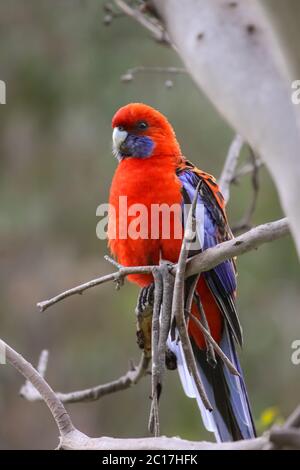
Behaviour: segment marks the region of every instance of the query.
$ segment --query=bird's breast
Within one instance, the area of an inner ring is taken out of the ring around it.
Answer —
[[[109,201],[110,207],[108,230],[109,247],[120,263],[125,266],[137,266],[158,264],[160,257],[173,262],[178,260],[182,237],[181,204],[182,200],[181,191],[181,184],[175,173],[175,166],[173,162],[162,162],[158,159],[151,158],[142,160],[131,158],[122,161],[117,168],[112,182]],[[150,276],[131,276],[131,280],[141,285],[147,285],[151,280]]]

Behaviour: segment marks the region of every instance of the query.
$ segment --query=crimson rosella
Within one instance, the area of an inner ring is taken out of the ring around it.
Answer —
[[[184,210],[184,205],[192,203],[198,187],[196,214],[199,251],[204,250],[232,237],[225,213],[224,200],[214,177],[198,169],[182,155],[174,130],[166,118],[161,113],[149,106],[141,103],[133,103],[120,108],[113,117],[113,150],[119,162],[111,186],[109,203],[114,209],[114,217],[109,217],[108,232],[109,246],[112,253],[122,266],[158,265],[161,259],[176,263],[181,249],[182,235],[174,236],[179,217],[170,218],[170,236],[162,236],[162,220],[159,219],[156,235],[151,237],[151,208],[163,205],[180,207],[180,212]],[[256,435],[244,380],[234,343],[242,344],[242,331],[235,306],[236,284],[236,275],[234,261],[227,260],[209,271],[201,274],[196,287],[196,294],[201,302],[211,334],[239,372],[240,376],[232,375],[220,359],[209,360],[207,352],[207,344],[196,322],[188,321],[188,330],[200,376],[213,409],[209,412],[202,403],[186,365],[180,341],[169,336],[168,345],[169,349],[176,359],[182,384],[187,395],[196,398],[206,427],[209,431],[214,432],[217,440],[226,441],[250,438]],[[130,213],[130,208],[142,206],[148,211],[144,224],[147,230],[141,226],[136,234],[129,233],[130,224],[135,218],[134,211]],[[128,277],[131,281],[146,289],[154,282],[151,274],[135,274]],[[195,301],[191,313],[200,319],[200,308]],[[125,196],[127,214],[120,202]],[[198,184],[201,180],[200,191]]]

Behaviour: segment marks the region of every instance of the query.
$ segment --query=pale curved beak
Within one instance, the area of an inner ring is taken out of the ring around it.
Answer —
[[[128,135],[128,134],[125,130],[121,130],[117,127],[116,126],[113,130],[112,138],[113,140],[113,146],[116,150],[120,150],[119,149],[122,144],[126,139]]]

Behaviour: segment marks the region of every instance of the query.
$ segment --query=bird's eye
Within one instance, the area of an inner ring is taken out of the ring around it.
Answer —
[[[144,121],[141,121],[137,123],[137,128],[140,130],[144,130],[148,128],[148,123]]]
[[[118,126],[118,130],[121,132],[123,132],[125,130],[124,126]]]

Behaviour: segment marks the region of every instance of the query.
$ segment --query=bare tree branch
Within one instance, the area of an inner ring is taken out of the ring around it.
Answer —
[[[250,156],[252,168],[251,176],[252,190],[252,197],[250,203],[245,212],[240,222],[236,224],[231,227],[233,233],[236,234],[244,230],[249,230],[252,226],[252,218],[254,214],[256,207],[258,198],[259,188],[260,188],[259,181],[259,167],[258,160],[255,154],[250,147]]]
[[[295,437],[295,428],[300,428],[300,404],[294,411],[287,419],[283,426],[271,429],[270,434],[270,443],[264,447],[268,450],[273,450],[277,448],[281,448],[286,446],[288,441],[294,445],[295,443],[296,448],[300,449],[300,444],[299,435]]]
[[[201,274],[196,274],[191,284],[187,297],[186,305],[185,309],[186,319],[189,319],[190,315],[194,317],[192,314],[192,310],[193,300],[197,304],[198,310],[201,314],[201,320],[203,328],[206,330],[207,335],[204,335],[206,345],[207,349],[207,358],[209,363],[214,366],[216,365],[216,360],[215,353],[212,342],[213,338],[212,339],[210,329],[201,303],[200,298],[197,292],[195,292]]]
[[[235,375],[239,376],[239,373],[233,364],[230,360],[222,350],[212,336],[210,332],[208,323],[204,313],[203,308],[199,296],[195,291],[200,275],[196,275],[190,288],[190,291],[187,298],[186,307],[186,311],[187,317],[197,325],[203,334],[205,338],[207,344],[208,354],[210,354],[210,359],[215,362],[214,352],[213,354],[211,353],[215,351],[221,359],[227,366],[230,372]],[[195,316],[191,314],[192,304],[195,297],[196,299],[196,303],[198,307],[199,311],[203,312],[205,319],[205,324],[202,324]]]
[[[232,183],[237,184],[238,184],[241,178],[249,174],[253,174],[254,168],[253,163],[249,162],[246,162],[242,167],[237,169],[233,177],[232,182]],[[257,169],[261,168],[264,164],[262,160],[258,157],[256,157],[256,161],[255,164]]]
[[[125,277],[131,274],[135,274],[142,273],[147,274],[152,273],[154,266],[144,266],[140,267],[122,267],[116,272],[97,278],[68,290],[63,292],[56,296],[48,300],[37,303],[37,307],[39,308],[41,312],[45,311],[47,308],[68,297],[76,294],[82,294],[86,290],[110,281],[116,282],[120,282]]]
[[[1,349],[5,351],[6,360],[26,378],[38,391],[48,407],[55,421],[61,436],[62,437],[71,432],[75,431],[75,429],[69,415],[61,402],[57,397],[55,393],[44,379],[35,368],[18,353],[0,338]]]
[[[251,173],[251,177],[253,192],[252,198],[249,205],[240,221],[231,227],[232,233],[235,235],[241,232],[252,228],[252,217],[255,210],[258,197],[259,187],[259,182],[258,175],[259,169],[262,164],[261,160],[257,158],[251,147],[249,147],[250,153],[250,158],[251,162],[246,164],[240,169],[237,168],[240,155],[244,142],[243,138],[237,134],[230,145],[224,165],[222,173],[219,179],[219,183],[220,189],[224,197],[226,204],[228,203],[230,196],[230,187],[232,183],[237,183],[241,176]]]
[[[176,270],[174,286],[174,292],[172,306],[172,318],[175,318],[178,331],[187,366],[190,373],[194,380],[198,392],[206,409],[212,410],[212,406],[208,398],[201,380],[196,363],[187,329],[184,313],[184,295],[185,275],[186,267],[190,246],[195,237],[196,230],[195,211],[199,189],[202,181],[200,181],[197,188],[188,216],[180,253]]]
[[[168,336],[170,331],[171,319],[172,303],[174,287],[174,276],[170,272],[170,264],[165,263],[160,267],[163,280],[163,302],[161,307],[160,324],[160,328],[158,346],[158,381],[162,389],[163,378],[165,370],[165,363],[166,345]]]
[[[113,381],[86,389],[75,391],[69,393],[55,392],[56,397],[63,403],[69,403],[88,402],[95,401],[107,395],[127,389],[136,384],[147,374],[150,361],[150,359],[142,355],[139,365],[136,367],[132,365],[132,366],[128,372],[119,378]],[[20,394],[24,399],[31,402],[42,401],[43,398],[37,389],[32,384],[28,379],[25,384],[21,387]],[[45,368],[42,375],[39,369],[41,361],[46,356],[42,356],[48,351],[43,351],[40,356],[39,365],[37,368],[38,372],[44,377],[47,368]]]
[[[256,227],[234,239],[224,242],[197,255],[187,261],[187,266],[186,277],[209,270],[225,260],[238,256],[255,249],[261,245],[268,242],[274,241],[289,234],[288,219],[284,218],[277,221],[264,224]],[[116,282],[130,274],[135,274],[142,273],[147,274],[151,273],[156,266],[143,266],[141,267],[122,267],[116,272],[97,278],[68,290],[50,299],[38,303],[37,307],[42,311],[62,300],[76,294],[81,294],[86,290],[110,281]],[[176,265],[172,271],[175,275],[176,269]]]
[[[170,66],[169,67],[153,66],[136,66],[136,67],[128,69],[121,77],[121,81],[125,83],[131,82],[134,78],[136,74],[142,73],[169,74],[175,75],[182,74],[187,74],[186,68]]]
[[[278,427],[271,430],[270,435],[270,440],[271,442],[269,450],[286,448],[287,449],[300,449],[300,434],[298,429],[294,428],[289,428],[287,429],[283,426],[282,428]]]
[[[219,179],[219,183],[220,189],[227,204],[230,196],[230,186],[234,177],[237,165],[241,150],[244,144],[243,138],[238,134],[237,134],[231,144],[226,158],[222,173]]]
[[[105,437],[95,438],[91,438],[75,428],[68,413],[57,396],[37,370],[18,353],[4,342],[0,340],[2,349],[6,354],[7,361],[23,375],[39,392],[48,407],[56,422],[60,435],[60,448],[71,450],[165,450],[253,450],[268,449],[271,439],[272,444],[280,445],[281,448],[295,448],[299,449],[300,443],[299,437],[300,415],[300,406],[288,419],[284,427],[280,429],[274,429],[270,434],[270,440],[268,434],[258,438],[253,439],[227,443],[216,443],[188,441],[175,437],[170,438],[166,437],[152,438],[128,439],[117,439]]]
[[[231,373],[237,376],[241,375],[239,373],[233,364],[222,350],[214,339],[211,335],[207,328],[203,326],[203,325],[195,316],[191,315],[190,314],[190,319],[195,322],[205,337],[216,353],[226,365]]]
[[[57,425],[60,435],[60,447],[66,449],[130,450],[147,449],[161,449],[165,450],[188,449],[193,450],[299,448],[300,444],[300,408],[297,409],[281,428],[275,428],[262,437],[246,441],[219,444],[186,441],[178,438],[163,437],[135,439],[90,438],[75,428],[62,402],[94,401],[107,394],[128,388],[139,381],[147,372],[150,358],[143,355],[140,364],[115,381],[88,389],[69,393],[55,393],[44,379],[48,357],[48,351],[42,351],[37,370],[12,348],[1,340],[1,345],[5,350],[8,362],[12,365],[27,379],[21,390],[21,395],[31,401],[44,400],[52,414]],[[187,277],[199,274],[212,268],[224,261],[254,249],[264,243],[275,240],[289,233],[288,220],[284,219],[259,226],[232,240],[227,241],[188,260],[189,245],[195,233],[194,220],[195,197],[189,216],[184,236],[178,264],[173,266],[171,271],[175,279],[172,313],[176,320],[177,326],[188,366],[204,404],[210,410],[211,406],[206,395],[197,370],[188,334],[184,312],[184,284]],[[164,282],[159,290],[156,282],[156,300],[154,309],[152,329],[152,404],[150,418],[151,427],[158,437],[159,431],[158,402],[164,367],[165,344],[170,322],[169,310],[162,300],[165,296]],[[220,186],[226,201],[228,201],[230,184],[249,172],[252,172],[254,195],[242,226],[248,226],[255,207],[258,188],[256,160],[237,171],[237,162],[244,140],[237,134],[230,148],[220,180]],[[126,267],[113,263],[117,268],[116,272],[97,278],[66,291],[50,299],[37,304],[41,311],[70,296],[82,293],[88,289],[113,280],[119,287],[128,274],[153,273],[155,280],[160,266]],[[113,0],[119,9],[150,31],[157,41],[170,45],[170,39],[165,29],[157,19],[131,6],[125,0]],[[262,148],[262,154],[271,171],[273,162],[275,162],[273,177],[277,183],[282,180],[275,175],[279,166],[280,146],[276,152],[276,141],[261,145],[253,129],[249,134],[249,141],[253,141],[257,148]],[[208,346],[220,356],[231,372],[238,375],[237,371],[211,336],[207,325],[191,315],[190,317],[198,326],[206,338]],[[164,70],[160,67],[137,67],[129,70],[123,77],[124,82],[131,80],[134,74],[145,71],[176,73],[186,73],[185,69],[173,67]],[[166,23],[182,56],[186,57],[190,54],[184,51],[186,37],[179,45],[177,36],[167,23],[169,0],[159,7],[159,1],[153,0],[158,9],[166,19]],[[236,112],[227,111],[231,108],[223,97],[220,109],[224,110],[230,122],[237,124]],[[279,187],[283,204],[287,209],[289,200],[295,206],[295,200],[287,196]],[[210,94],[214,81],[207,85],[205,77],[202,87]],[[198,45],[203,43],[204,34],[201,30],[197,35]],[[287,97],[286,93],[282,93],[282,85],[278,81],[277,88],[281,97]],[[291,214],[295,233],[297,219],[293,210]],[[275,149],[276,159],[269,157],[271,148]],[[285,127],[293,123],[287,111],[288,120]],[[241,130],[245,129],[245,123],[235,126]],[[186,60],[187,65],[191,70],[193,61]],[[202,1],[202,7],[206,9],[206,2]],[[193,73],[200,84],[202,81]],[[295,174],[291,181],[297,181]],[[292,138],[293,142],[297,142],[297,138]],[[194,290],[189,301],[193,299]],[[167,323],[159,323],[165,319]],[[271,63],[270,70],[274,70]]]
[[[128,439],[119,439],[107,437],[98,438],[78,437],[72,434],[65,437],[62,443],[62,448],[69,450],[119,450],[132,450],[136,451],[141,450],[164,450],[168,451],[177,450],[188,450],[192,451],[203,450],[262,450],[268,441],[268,437],[264,436],[255,439],[224,443],[215,443],[203,441],[199,442],[186,440],[176,437],[168,437],[164,436],[155,438],[155,437],[150,438],[148,437]]]
[[[127,15],[132,18],[145,28],[152,34],[156,41],[160,43],[166,44],[170,44],[169,38],[165,30],[158,21],[148,15],[144,14],[139,10],[130,6],[126,1],[120,0],[114,0],[116,4],[121,11]]]
[[[188,259],[187,264],[186,277],[188,277],[199,272],[207,271],[213,268],[227,259],[230,259],[250,251],[256,249],[261,245],[265,243],[274,241],[289,234],[289,226],[287,218],[284,218],[277,221],[271,222],[258,226],[243,234],[235,238],[217,245],[213,248],[209,248],[200,254]]]
[[[160,373],[159,352],[158,347],[160,331],[160,312],[163,295],[163,279],[158,267],[153,270],[153,275],[155,284],[154,297],[154,302],[151,333],[152,359],[152,376],[151,387],[152,391],[151,398],[152,400],[150,414],[148,428],[151,434],[152,432],[157,438],[160,433],[158,402],[160,394],[160,388],[161,384],[159,383]]]

